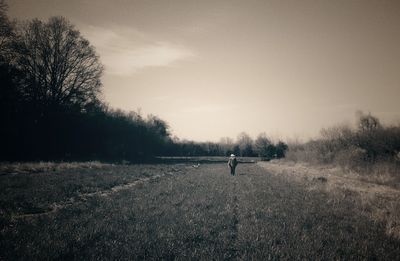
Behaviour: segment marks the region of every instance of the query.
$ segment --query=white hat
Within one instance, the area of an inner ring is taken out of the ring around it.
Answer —
[[[231,154],[230,157],[235,157],[235,155],[233,154]]]

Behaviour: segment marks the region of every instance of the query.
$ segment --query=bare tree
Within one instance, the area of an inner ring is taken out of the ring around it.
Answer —
[[[265,157],[269,155],[268,154],[270,148],[272,144],[272,142],[270,141],[265,133],[260,133],[262,134],[259,134],[255,141],[255,147],[259,156],[261,157]]]
[[[101,83],[100,78],[103,72],[103,68],[93,46],[83,37],[80,34],[69,21],[62,17],[52,17],[47,22],[43,22],[36,19],[24,24],[19,27],[17,40],[14,48],[16,57],[16,67],[21,71],[24,76],[22,80],[22,92],[26,99],[46,107],[59,106],[75,107],[81,110],[87,105],[96,101],[100,93]]]
[[[232,153],[233,152],[234,142],[232,138],[228,137],[222,137],[219,142],[223,155],[228,155]]]
[[[358,127],[360,131],[365,132],[371,132],[379,129],[382,127],[378,118],[371,115],[371,113],[365,114],[363,112],[359,111],[355,114],[358,118]]]
[[[237,145],[238,145],[240,150],[241,156],[252,156],[253,154],[253,141],[251,137],[246,133],[244,132],[242,132],[238,135],[237,140]]]
[[[8,7],[4,0],[0,0],[0,58],[0,62],[4,62],[7,57],[9,54],[9,45],[14,34],[13,28],[13,24],[9,19],[6,13],[7,13]]]

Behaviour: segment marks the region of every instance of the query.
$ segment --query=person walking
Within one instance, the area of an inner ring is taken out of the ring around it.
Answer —
[[[230,173],[233,177],[235,174],[235,169],[238,164],[238,162],[235,155],[233,154],[231,154],[229,159],[228,161],[228,165],[230,169]]]

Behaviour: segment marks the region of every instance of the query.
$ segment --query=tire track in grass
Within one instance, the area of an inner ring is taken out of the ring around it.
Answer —
[[[238,229],[239,219],[238,213],[239,207],[237,194],[238,190],[237,185],[238,187],[238,184],[237,177],[233,176],[229,177],[234,180],[231,182],[233,183],[233,187],[230,193],[232,210],[232,218],[228,227],[229,231],[229,243],[227,249],[227,251],[225,257],[226,260],[237,259],[239,250],[237,246],[238,233],[239,233]]]
[[[132,188],[140,184],[149,183],[157,180],[166,176],[171,176],[175,175],[171,172],[167,172],[169,173],[165,173],[139,179],[129,183],[121,185],[117,185],[109,189],[94,192],[86,193],[79,193],[77,197],[71,197],[64,201],[50,205],[50,210],[42,212],[36,213],[31,213],[18,215],[14,215],[13,218],[17,219],[26,218],[33,218],[52,214],[57,212],[61,210],[72,206],[79,203],[85,202],[89,198],[97,196],[103,197],[107,197],[115,193]]]
[[[239,260],[254,260],[254,253],[265,247],[262,242],[266,243],[265,238],[263,238],[262,230],[263,226],[259,218],[260,213],[265,206],[260,201],[260,196],[257,192],[261,187],[263,191],[265,187],[264,179],[269,178],[263,173],[259,173],[260,169],[253,165],[248,164],[242,167],[237,181],[238,217],[239,217],[237,246],[239,250],[237,258]]]

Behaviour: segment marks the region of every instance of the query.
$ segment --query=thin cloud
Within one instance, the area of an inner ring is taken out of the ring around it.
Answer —
[[[192,113],[215,113],[231,111],[236,108],[234,107],[236,106],[223,105],[209,104],[211,105],[206,105],[190,107],[186,108],[183,109],[182,112],[191,114]]]
[[[179,61],[190,59],[195,56],[193,52],[187,48],[183,46],[164,41],[157,41],[136,30],[128,28],[106,28],[90,26],[83,30],[83,33],[96,48],[101,57],[101,61],[105,64],[107,74],[128,75],[137,72],[142,69],[148,67],[154,67],[169,66]]]
[[[159,96],[151,97],[152,100],[157,101],[167,101],[172,99],[174,97],[170,95],[163,95]]]

